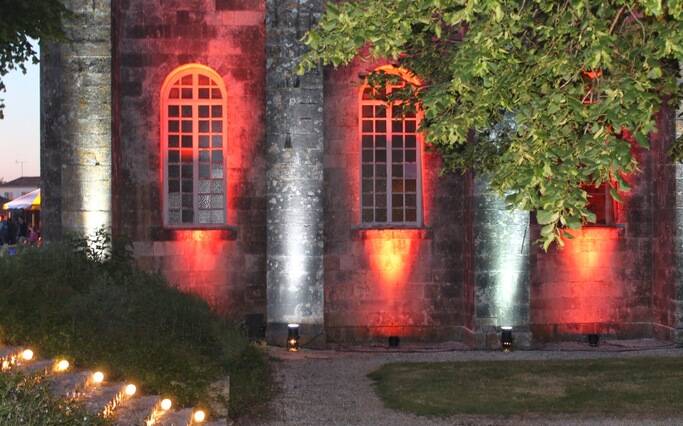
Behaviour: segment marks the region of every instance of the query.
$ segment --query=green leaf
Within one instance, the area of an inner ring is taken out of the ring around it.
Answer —
[[[557,222],[559,218],[559,213],[555,212],[549,212],[542,210],[538,210],[536,213],[537,222],[541,225],[545,225]]]
[[[663,72],[659,66],[656,66],[649,70],[647,74],[647,78],[652,80],[661,78],[663,76]]]
[[[570,218],[568,219],[567,220],[567,226],[571,229],[577,230],[581,228],[582,225],[580,220],[576,218]]]
[[[618,202],[621,203],[623,202],[621,196],[619,195],[617,190],[613,188],[610,188],[610,194],[613,199]]]

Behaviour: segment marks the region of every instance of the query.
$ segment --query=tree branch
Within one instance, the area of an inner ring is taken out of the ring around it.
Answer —
[[[609,35],[613,35],[612,34],[618,22],[626,8],[626,4],[620,8],[611,25],[609,31]]]

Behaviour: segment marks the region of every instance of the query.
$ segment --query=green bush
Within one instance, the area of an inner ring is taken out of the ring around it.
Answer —
[[[0,376],[0,424],[7,425],[76,426],[94,426],[108,424],[104,420],[98,417],[88,415],[77,403],[56,399],[49,394],[47,384],[38,376],[28,376],[4,374]]]
[[[142,271],[133,266],[127,246],[113,243],[113,251],[94,250],[81,239],[69,244],[52,244],[42,249],[26,250],[19,256],[0,259],[0,340],[10,344],[26,344],[34,346],[42,356],[68,356],[85,367],[103,369],[113,378],[139,381],[144,392],[175,396],[180,404],[188,405],[206,401],[208,385],[227,374],[231,375],[232,391],[230,406],[231,415],[240,415],[269,397],[269,369],[263,353],[250,345],[239,328],[214,314],[206,303],[197,297],[182,293],[170,287],[161,276]]]

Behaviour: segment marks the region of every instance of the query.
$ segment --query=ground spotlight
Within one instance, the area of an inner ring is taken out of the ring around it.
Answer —
[[[400,344],[400,337],[398,336],[389,336],[388,340],[388,344],[390,348],[398,348]]]
[[[504,352],[511,352],[513,344],[512,326],[502,326],[501,329],[501,346]]]
[[[34,352],[30,349],[26,349],[21,353],[21,357],[23,361],[30,361],[32,360],[34,356]]]
[[[291,352],[297,352],[299,349],[299,341],[300,337],[299,332],[299,324],[288,324],[287,350]]]
[[[600,335],[596,333],[591,333],[593,334],[588,334],[587,338],[588,340],[589,346],[594,347],[598,347],[600,338]]]

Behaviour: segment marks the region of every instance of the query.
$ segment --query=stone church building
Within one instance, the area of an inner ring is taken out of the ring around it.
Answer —
[[[389,335],[417,341],[463,341],[476,347],[496,347],[501,326],[512,326],[519,346],[535,341],[582,338],[587,332],[618,337],[650,337],[683,342],[683,195],[683,169],[669,161],[664,152],[675,136],[675,115],[665,108],[658,114],[659,133],[652,135],[654,149],[637,153],[642,172],[630,177],[634,189],[615,205],[599,187],[590,194],[600,224],[585,227],[563,248],[542,252],[534,242],[540,230],[529,213],[508,211],[481,179],[470,175],[440,175],[440,155],[425,148],[418,129],[420,114],[403,114],[365,86],[364,76],[379,67],[403,76],[407,85],[416,77],[385,62],[356,62],[338,69],[320,69],[300,77],[292,72],[303,49],[300,40],[323,10],[323,0],[67,0],[80,17],[68,27],[69,42],[43,45],[41,53],[43,221],[45,239],[58,239],[67,232],[90,233],[104,225],[134,241],[135,255],[141,267],[164,274],[172,285],[205,298],[220,314],[240,320],[262,315],[270,342],[282,344],[288,323],[301,323],[302,344],[384,342]]]

